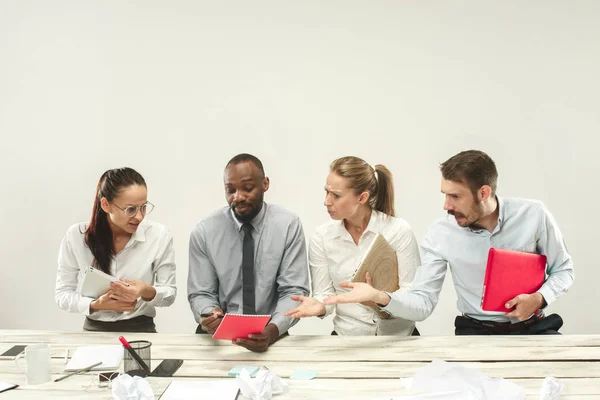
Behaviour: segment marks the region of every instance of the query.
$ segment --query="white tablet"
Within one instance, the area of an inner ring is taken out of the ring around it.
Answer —
[[[83,280],[80,291],[81,295],[85,297],[97,298],[106,293],[110,288],[110,282],[119,282],[119,279],[113,276],[107,274],[91,266],[85,267]]]

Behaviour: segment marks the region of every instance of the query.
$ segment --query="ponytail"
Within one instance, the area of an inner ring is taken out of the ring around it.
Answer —
[[[330,171],[344,178],[348,179],[350,186],[354,191],[356,195],[365,192],[369,192],[369,206],[374,209],[384,213],[389,216],[395,216],[393,178],[389,169],[383,165],[379,164],[373,167],[360,158],[352,156],[346,156],[333,161],[330,166]]]
[[[394,197],[393,177],[391,171],[383,165],[379,164],[374,166],[374,176],[376,183],[375,193],[372,195],[370,203],[373,208],[390,216],[395,216]]]
[[[100,178],[96,190],[90,222],[85,232],[85,242],[94,257],[92,266],[110,275],[110,268],[112,260],[114,256],[113,233],[109,223],[107,213],[102,209],[101,204],[102,197],[111,202],[121,190],[132,185],[139,185],[146,186],[144,178],[136,171],[130,168],[119,168],[106,171]]]

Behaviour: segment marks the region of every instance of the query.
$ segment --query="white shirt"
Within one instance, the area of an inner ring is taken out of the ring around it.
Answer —
[[[322,302],[323,298],[350,291],[339,286],[340,281],[350,281],[360,262],[378,233],[382,234],[396,252],[398,256],[400,292],[408,291],[415,276],[416,269],[420,264],[420,258],[418,244],[409,224],[401,218],[389,217],[384,213],[373,210],[368,226],[356,245],[345,227],[343,221],[332,221],[319,227],[311,241],[309,251],[309,260],[312,282],[313,297]],[[372,308],[358,304],[339,304],[326,306],[328,316],[335,308],[336,312],[333,322],[335,331],[340,335],[411,335],[414,329],[414,322],[391,316],[387,319],[382,319]]]
[[[157,295],[150,301],[145,301],[140,298],[133,312],[99,311],[90,314],[89,308],[90,304],[95,299],[79,295],[78,290],[82,282],[85,267],[92,265],[93,256],[90,250],[84,242],[85,223],[76,224],[70,227],[62,241],[58,259],[58,268],[55,292],[55,300],[59,307],[65,311],[81,313],[92,319],[100,321],[114,321],[130,319],[141,315],[152,317],[156,315],[155,306],[164,307],[171,305],[174,301],[176,296],[176,270],[172,236],[164,225],[144,219],[123,250],[113,257],[110,268],[110,275],[131,280],[138,280],[154,286]]]
[[[399,317],[420,321],[428,317],[436,306],[443,283],[447,268],[451,269],[457,296],[457,305],[458,311],[476,319],[506,322],[510,320],[501,312],[489,312],[481,309],[481,302],[488,252],[491,247],[510,250],[542,254],[547,256],[546,281],[539,290],[548,305],[568,290],[574,279],[573,265],[557,223],[544,204],[538,201],[521,199],[502,199],[497,197],[499,210],[498,223],[493,232],[481,229],[474,230],[460,227],[453,216],[447,216],[439,219],[432,224],[422,244],[423,265],[418,268],[413,286],[408,293],[392,293],[390,303],[383,309]]]

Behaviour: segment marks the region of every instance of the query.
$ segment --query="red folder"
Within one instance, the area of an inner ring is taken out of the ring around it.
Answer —
[[[234,340],[240,338],[247,338],[251,334],[261,333],[269,321],[272,316],[266,315],[253,315],[231,314],[228,313],[224,316],[222,321],[213,335],[213,338],[224,340]]]
[[[545,280],[546,260],[546,256],[543,255],[491,248],[488,253],[488,257],[481,304],[482,311],[491,311],[508,312],[512,310],[505,308],[506,302],[521,294],[533,294],[541,287]]]

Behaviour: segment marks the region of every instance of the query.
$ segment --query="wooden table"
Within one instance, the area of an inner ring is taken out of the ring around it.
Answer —
[[[127,334],[127,340],[148,340],[152,342],[152,368],[165,358],[180,358],[186,360],[174,378],[148,378],[157,399],[172,379],[227,379],[227,372],[236,365],[255,365],[267,367],[281,377],[288,378],[295,369],[318,369],[318,378],[308,381],[287,380],[291,392],[273,399],[381,399],[412,394],[404,389],[399,378],[411,376],[434,359],[456,362],[475,368],[491,377],[503,377],[524,387],[527,393],[527,399],[538,400],[543,379],[547,376],[557,377],[565,383],[567,389],[560,400],[585,400],[600,399],[600,335],[469,337],[390,337],[291,336],[279,341],[263,354],[252,353],[226,341],[216,341],[205,335],[181,334]],[[26,385],[25,377],[12,360],[0,360],[0,380],[21,385],[18,389],[0,394],[0,399],[37,399],[42,398],[79,399],[111,399],[110,389],[90,386],[92,375],[73,376],[57,383],[51,382],[39,385]],[[0,330],[0,354],[15,344],[51,343],[53,379],[61,375],[66,349],[74,350],[78,345],[107,344],[119,344],[117,334]]]

